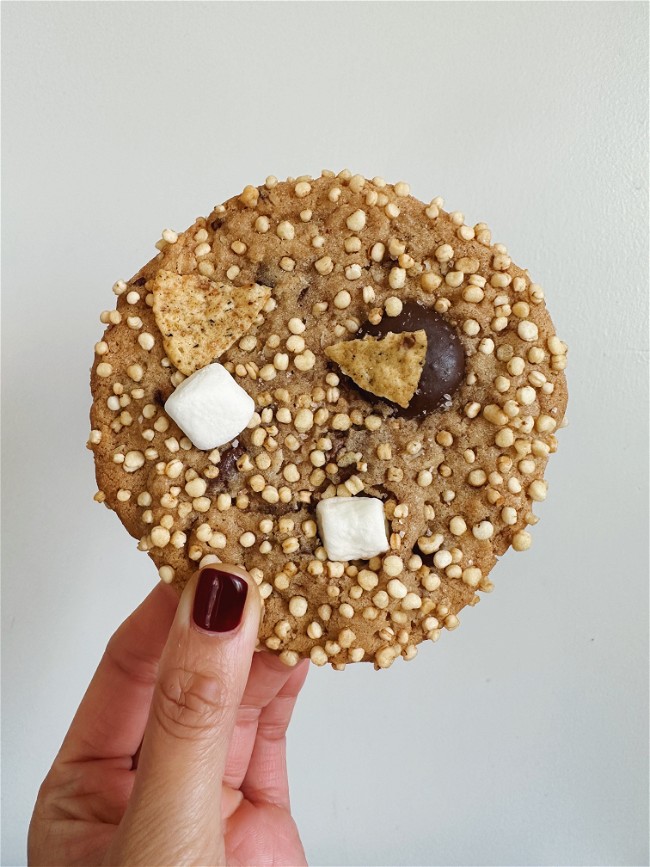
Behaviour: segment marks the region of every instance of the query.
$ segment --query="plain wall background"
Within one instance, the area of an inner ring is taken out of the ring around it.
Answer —
[[[251,181],[334,168],[406,180],[422,200],[440,194],[471,223],[486,219],[494,234],[544,287],[560,336],[569,342],[569,422],[548,472],[551,498],[542,506],[531,552],[507,555],[493,573],[497,591],[461,617],[461,629],[384,673],[359,664],[339,673],[313,667],[290,730],[289,757],[294,809],[309,859],[314,865],[638,865],[647,863],[647,446],[646,43],[648,6],[641,3],[3,3],[4,310],[3,864],[24,864],[26,827],[38,788],[110,634],[156,581],[155,569],[110,513],[90,501],[95,490],[91,454],[85,450],[92,346],[102,332],[98,314],[115,303],[109,287],[149,259],[162,227],[182,228]]]

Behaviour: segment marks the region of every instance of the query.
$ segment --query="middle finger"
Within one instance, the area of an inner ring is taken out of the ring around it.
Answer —
[[[238,789],[244,779],[254,747],[259,718],[263,709],[268,706],[288,681],[295,669],[288,667],[275,656],[267,652],[263,651],[255,654],[253,660],[247,684],[237,716],[236,724],[229,750],[224,779],[224,783]]]

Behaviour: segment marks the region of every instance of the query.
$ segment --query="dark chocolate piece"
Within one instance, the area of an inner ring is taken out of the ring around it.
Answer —
[[[357,336],[362,337],[368,335],[379,337],[384,336],[388,333],[411,332],[423,329],[427,336],[427,352],[421,377],[415,394],[406,410],[391,402],[396,415],[412,418],[429,413],[443,406],[454,394],[463,380],[465,368],[465,351],[455,328],[443,317],[434,310],[414,301],[405,301],[400,316],[392,317],[384,316],[379,324],[375,325],[366,322]]]

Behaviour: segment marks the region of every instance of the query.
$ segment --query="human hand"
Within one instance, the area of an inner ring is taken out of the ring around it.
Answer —
[[[180,600],[170,587],[160,584],[113,635],[51,769],[41,787],[29,830],[28,857],[31,865],[223,865],[301,865],[307,862],[290,810],[284,736],[309,663],[305,661],[291,669],[267,652],[254,653],[260,616],[260,594],[248,575],[237,567],[217,563],[192,577]]]

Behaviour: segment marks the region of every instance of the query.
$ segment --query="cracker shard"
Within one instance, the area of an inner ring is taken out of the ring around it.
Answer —
[[[424,329],[411,332],[389,333],[381,338],[367,336],[363,339],[349,340],[329,346],[324,350],[327,357],[336,362],[344,374],[351,378],[359,387],[379,397],[387,399],[406,409],[417,389],[425,362],[427,347],[426,333]]]
[[[183,275],[160,269],[153,282],[153,310],[157,326],[161,332],[166,353],[175,367],[187,376],[211,363],[249,330],[258,314],[271,296],[271,288],[261,285],[235,286],[229,283],[214,282],[201,275]]]

